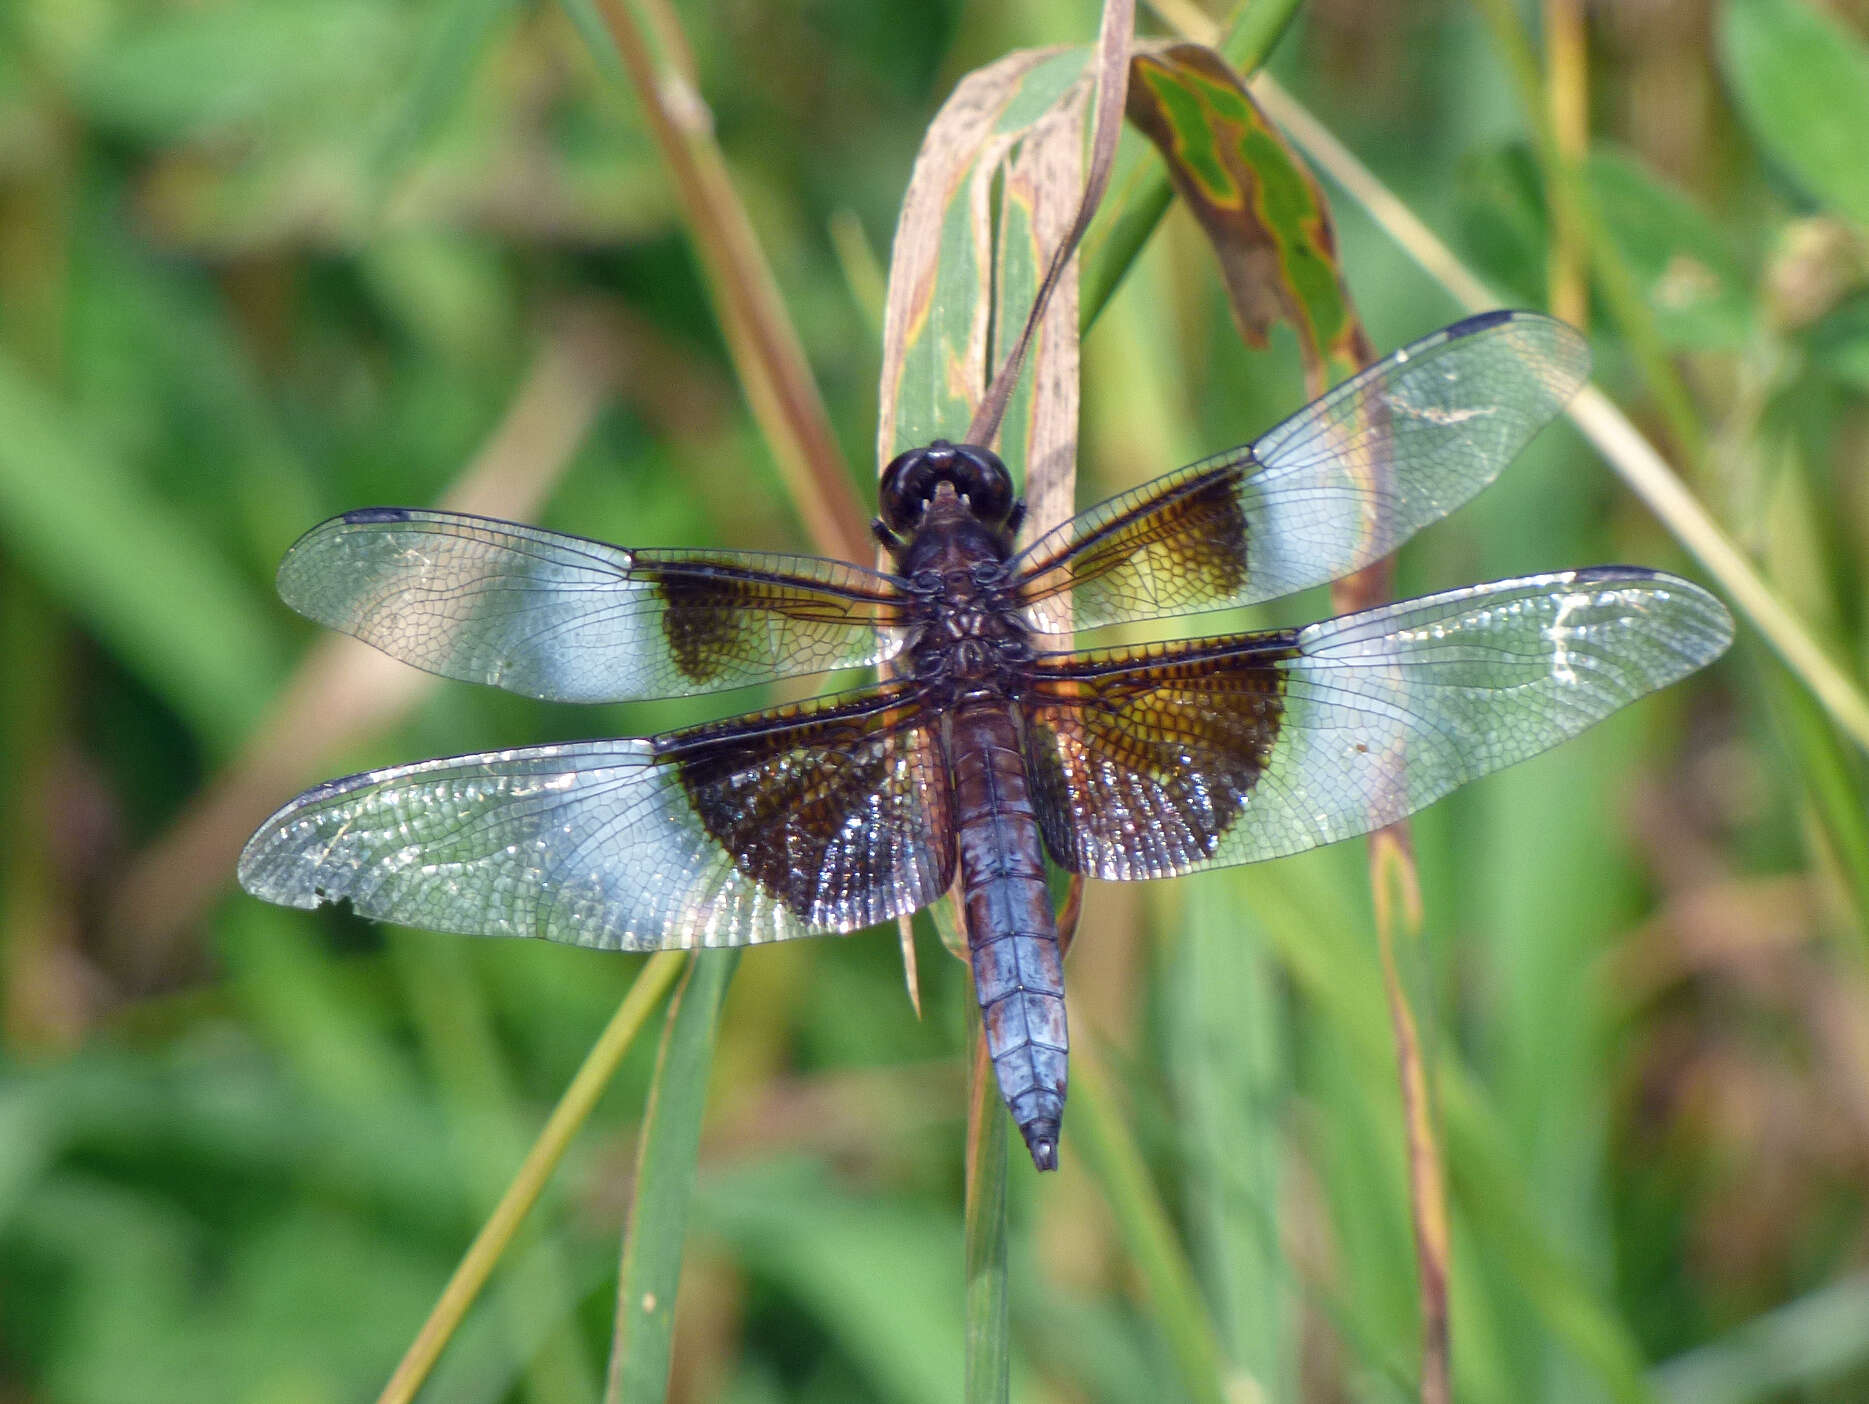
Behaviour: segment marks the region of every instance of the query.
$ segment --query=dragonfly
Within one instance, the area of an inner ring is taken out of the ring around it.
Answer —
[[[538,698],[585,703],[677,697],[880,664],[882,679],[851,691],[649,736],[524,747],[392,766],[321,783],[278,809],[246,844],[237,872],[248,893],[296,908],[344,902],[364,917],[420,928],[630,951],[735,947],[874,926],[957,893],[989,1053],[1002,1097],[1039,1170],[1055,1169],[1067,1086],[1067,1014],[1049,867],[1106,881],[1156,879],[1287,855],[1386,827],[1473,779],[1533,756],[1716,659],[1732,640],[1732,618],[1711,594],[1680,577],[1629,565],[1573,569],[1468,586],[1296,627],[1082,650],[1066,634],[1258,603],[1331,581],[1381,558],[1486,487],[1584,383],[1589,353],[1575,330],[1537,313],[1503,311],[1466,319],[1395,351],[1252,442],[1120,494],[1019,545],[1024,507],[1000,458],[983,446],[938,441],[900,455],[882,473],[875,530],[892,570],[799,555],[626,548],[504,521],[410,507],[352,510],[311,529],[284,557],[277,586],[292,608],[421,669]]]

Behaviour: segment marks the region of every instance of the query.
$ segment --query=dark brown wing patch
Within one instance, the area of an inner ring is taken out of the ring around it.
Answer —
[[[1263,635],[1262,647],[1242,656],[1239,639],[1164,645],[1129,652],[1059,655],[1035,665],[1025,702],[1028,756],[1040,826],[1055,861],[1069,869],[1108,879],[1143,879],[1180,873],[1211,859],[1268,766],[1285,714],[1283,660],[1296,656],[1293,634]],[[1232,652],[1224,661],[1212,656],[1222,645]]]
[[[651,586],[663,604],[662,629],[671,663],[684,680],[698,689],[717,687],[773,660],[808,655],[818,640],[841,638],[901,626],[901,602],[879,595],[856,570],[831,561],[811,562],[821,579],[809,579],[744,567],[723,553],[636,551],[633,576]],[[850,578],[846,593],[838,591],[834,572],[847,568]],[[888,651],[880,641],[873,646],[880,657]]]
[[[1248,452],[1229,462],[1198,465],[1095,508],[1078,519],[1079,535],[1058,541],[1056,555],[1030,563],[1019,582],[1019,601],[1042,620],[1052,613],[1050,603],[1068,592],[1090,626],[1132,613],[1144,618],[1180,614],[1239,596],[1245,589],[1248,571],[1248,523],[1239,498],[1239,483],[1252,461]]]
[[[933,726],[909,683],[867,691],[846,704],[786,709],[760,716],[698,727],[664,738],[661,761],[675,769],[699,823],[740,871],[810,927],[851,931],[926,904],[944,892],[952,881],[955,851],[948,780]]]

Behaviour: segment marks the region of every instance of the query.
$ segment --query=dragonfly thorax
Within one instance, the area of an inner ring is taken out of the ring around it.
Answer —
[[[980,557],[989,544],[973,538],[982,530],[973,524],[947,529],[937,526],[926,528],[911,545],[911,554],[926,553],[931,564],[947,568],[922,570],[909,577],[916,601],[916,626],[903,658],[908,672],[918,678],[954,684],[957,695],[1006,694],[1010,689],[1009,671],[1034,655],[1028,627],[1020,614],[1007,572],[998,560]]]

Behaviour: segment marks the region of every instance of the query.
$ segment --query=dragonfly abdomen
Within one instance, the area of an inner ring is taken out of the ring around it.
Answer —
[[[952,720],[950,758],[960,875],[976,994],[982,1013],[987,1045],[1002,1095],[1039,1169],[1054,1169],[1066,1087],[1068,1041],[1059,944],[1027,774],[1009,709],[995,700],[964,708]]]

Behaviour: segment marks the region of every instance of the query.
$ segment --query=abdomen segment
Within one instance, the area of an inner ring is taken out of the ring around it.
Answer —
[[[1059,944],[1025,766],[1010,712],[1001,702],[961,709],[952,722],[950,757],[961,883],[976,993],[981,1008],[987,1044],[1002,1095],[1039,1169],[1054,1169],[1066,1087],[1068,1041]]]

